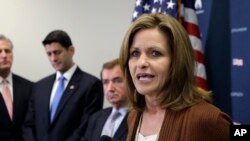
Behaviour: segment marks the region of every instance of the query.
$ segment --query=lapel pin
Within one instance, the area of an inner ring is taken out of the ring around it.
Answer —
[[[71,85],[70,88],[71,90],[74,89],[74,85]]]

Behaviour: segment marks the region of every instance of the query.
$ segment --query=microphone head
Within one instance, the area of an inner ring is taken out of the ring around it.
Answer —
[[[100,138],[100,141],[112,141],[112,138],[106,135],[102,135]]]

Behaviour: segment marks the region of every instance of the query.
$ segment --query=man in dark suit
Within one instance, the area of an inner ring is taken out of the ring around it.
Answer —
[[[49,33],[43,41],[47,55],[51,64],[57,72],[40,80],[35,84],[34,88],[23,130],[23,136],[26,141],[79,141],[82,134],[84,134],[87,127],[87,123],[90,115],[95,112],[102,109],[103,103],[103,90],[101,81],[95,77],[83,71],[74,63],[73,59],[74,51],[75,51],[70,38],[67,33],[61,30],[56,30]],[[59,93],[59,89],[64,92]]]
[[[106,98],[112,106],[102,110],[92,115],[90,118],[88,126],[87,131],[84,138],[81,140],[86,141],[100,141],[101,139],[105,140],[109,140],[107,136],[109,136],[111,141],[124,141],[126,140],[127,132],[127,110],[128,100],[125,81],[124,78],[121,68],[120,69],[118,58],[103,64],[103,69],[102,67],[101,75],[104,91],[105,96]],[[113,123],[110,127],[110,122],[112,118],[113,112],[114,114],[117,110],[119,112],[119,116],[116,116],[116,118]],[[102,137],[106,135],[105,139]]]
[[[26,79],[11,72],[11,68],[13,61],[13,45],[10,39],[9,39],[3,35],[0,35],[0,91],[1,89],[0,96],[0,140],[5,141],[23,141],[22,137],[21,126],[23,123],[24,119],[27,109],[28,105],[28,101],[30,98],[32,90],[32,85],[34,84],[30,81]],[[6,88],[7,90],[9,92],[6,92]]]

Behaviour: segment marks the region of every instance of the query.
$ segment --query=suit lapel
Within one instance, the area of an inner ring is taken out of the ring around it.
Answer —
[[[45,122],[46,124],[46,126],[47,130],[50,124],[50,98],[54,82],[56,78],[56,75],[55,74],[51,76],[48,80],[48,82],[45,82],[48,84],[44,85],[44,86],[43,90],[45,91],[41,94],[43,95],[39,97],[40,101],[42,102],[39,104],[43,106],[41,106],[43,111],[40,111],[43,113]]]
[[[114,136],[114,138],[118,138],[124,134],[124,132],[126,132],[128,130],[127,125],[127,120],[128,112],[122,121]]]
[[[108,108],[104,113],[104,115],[103,113],[101,118],[98,119],[100,119],[98,123],[97,129],[98,139],[100,137],[105,124],[105,123],[112,111],[112,108]]]
[[[18,118],[16,113],[18,113],[16,112],[20,109],[17,108],[21,106],[19,106],[20,104],[20,100],[22,97],[20,96],[23,96],[19,93],[21,88],[17,87],[19,82],[16,81],[16,78],[14,74],[12,75],[13,79],[13,82],[12,80],[13,84],[13,121],[17,118]]]
[[[6,105],[5,104],[4,100],[2,96],[2,93],[0,93],[0,112],[4,111],[2,112],[4,113],[0,113],[2,119],[3,118],[4,118],[11,122],[10,116],[9,116]]]

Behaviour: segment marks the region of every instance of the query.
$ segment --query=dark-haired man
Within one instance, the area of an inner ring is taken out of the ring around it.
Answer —
[[[33,95],[32,99],[31,99],[23,131],[25,140],[30,141],[36,140],[37,141],[80,141],[80,135],[84,134],[86,129],[89,116],[93,113],[101,109],[103,105],[103,90],[101,81],[95,77],[81,70],[73,61],[73,56],[75,51],[70,38],[67,33],[61,30],[56,30],[49,33],[44,40],[43,44],[48,57],[51,64],[56,71],[57,72],[42,79],[35,84]]]

